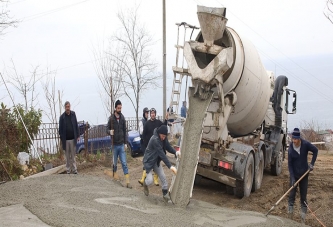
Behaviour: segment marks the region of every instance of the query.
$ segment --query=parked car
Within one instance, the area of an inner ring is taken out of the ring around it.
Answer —
[[[93,126],[89,129],[88,130],[88,145],[87,152],[96,154],[98,152],[96,151],[105,152],[110,151],[112,143],[110,136],[110,135],[107,134],[107,125],[96,125],[98,126]],[[141,149],[140,136],[139,132],[134,130],[132,130],[128,132],[128,142],[127,140],[128,148],[132,156],[136,154],[142,153]],[[78,153],[85,152],[86,148],[85,149],[84,138],[84,134],[81,134],[79,142],[78,140],[76,148],[77,152]]]

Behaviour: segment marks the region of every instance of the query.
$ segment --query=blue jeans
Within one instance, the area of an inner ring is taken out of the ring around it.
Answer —
[[[128,174],[128,169],[127,165],[125,149],[124,148],[124,144],[120,145],[114,145],[113,148],[114,151],[113,156],[113,171],[115,172],[117,171],[117,167],[118,157],[118,155],[121,162],[122,166],[122,167],[124,174],[124,175]]]

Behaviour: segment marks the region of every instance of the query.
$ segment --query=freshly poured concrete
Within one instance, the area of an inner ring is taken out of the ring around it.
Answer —
[[[238,226],[300,226],[298,223],[285,219],[272,216],[267,217],[263,214],[247,211],[240,211],[223,208],[204,202],[192,200],[186,209],[175,207],[172,203],[165,204],[162,196],[149,195],[148,197],[137,191],[125,188],[119,185],[119,183],[103,178],[81,174],[77,175],[58,174],[25,180],[10,182],[0,185],[0,209],[1,213],[0,220],[0,226],[62,226],[66,227],[77,226],[83,227],[100,226],[209,226],[223,226],[227,227]],[[43,222],[48,225],[35,221],[34,214]],[[11,205],[16,205],[18,209],[14,209]],[[19,205],[16,204],[23,204],[26,209]],[[27,212],[32,215],[27,217]],[[8,213],[8,209],[12,211]]]

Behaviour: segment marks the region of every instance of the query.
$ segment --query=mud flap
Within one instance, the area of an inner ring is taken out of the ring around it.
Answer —
[[[185,122],[184,127],[180,150],[181,150],[181,159],[178,166],[177,171],[177,175],[172,182],[170,189],[170,197],[172,202],[177,206],[181,207],[185,207],[188,205],[192,192],[196,172],[201,141],[202,136],[203,124],[205,118],[205,114],[208,107],[211,101],[213,96],[213,92],[209,91],[206,96],[207,98],[203,100],[199,97],[194,97],[195,88],[191,87],[189,89],[189,106],[188,115]]]

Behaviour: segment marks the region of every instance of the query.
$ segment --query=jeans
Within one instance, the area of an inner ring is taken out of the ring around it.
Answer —
[[[162,190],[168,190],[168,183],[163,169],[161,163],[159,167],[155,164],[152,170],[148,173],[147,174],[145,181],[146,185],[151,185],[153,182],[153,174],[152,176],[153,171],[157,174],[159,178],[162,183]]]
[[[124,174],[124,175],[128,174],[128,169],[127,165],[125,149],[124,148],[124,144],[120,145],[114,145],[113,148],[113,172],[115,172],[117,171],[117,167],[118,157],[119,156]]]
[[[307,196],[308,178],[308,174],[299,182],[300,194],[300,203],[302,208],[305,207],[305,208],[307,207],[304,202],[308,203],[307,202],[306,198]],[[294,205],[296,193],[298,186],[297,186],[291,190],[289,195],[288,204],[289,206],[293,206]],[[299,180],[300,177],[295,177],[295,183],[298,179]],[[290,184],[292,187],[291,182],[291,178],[290,180]]]

